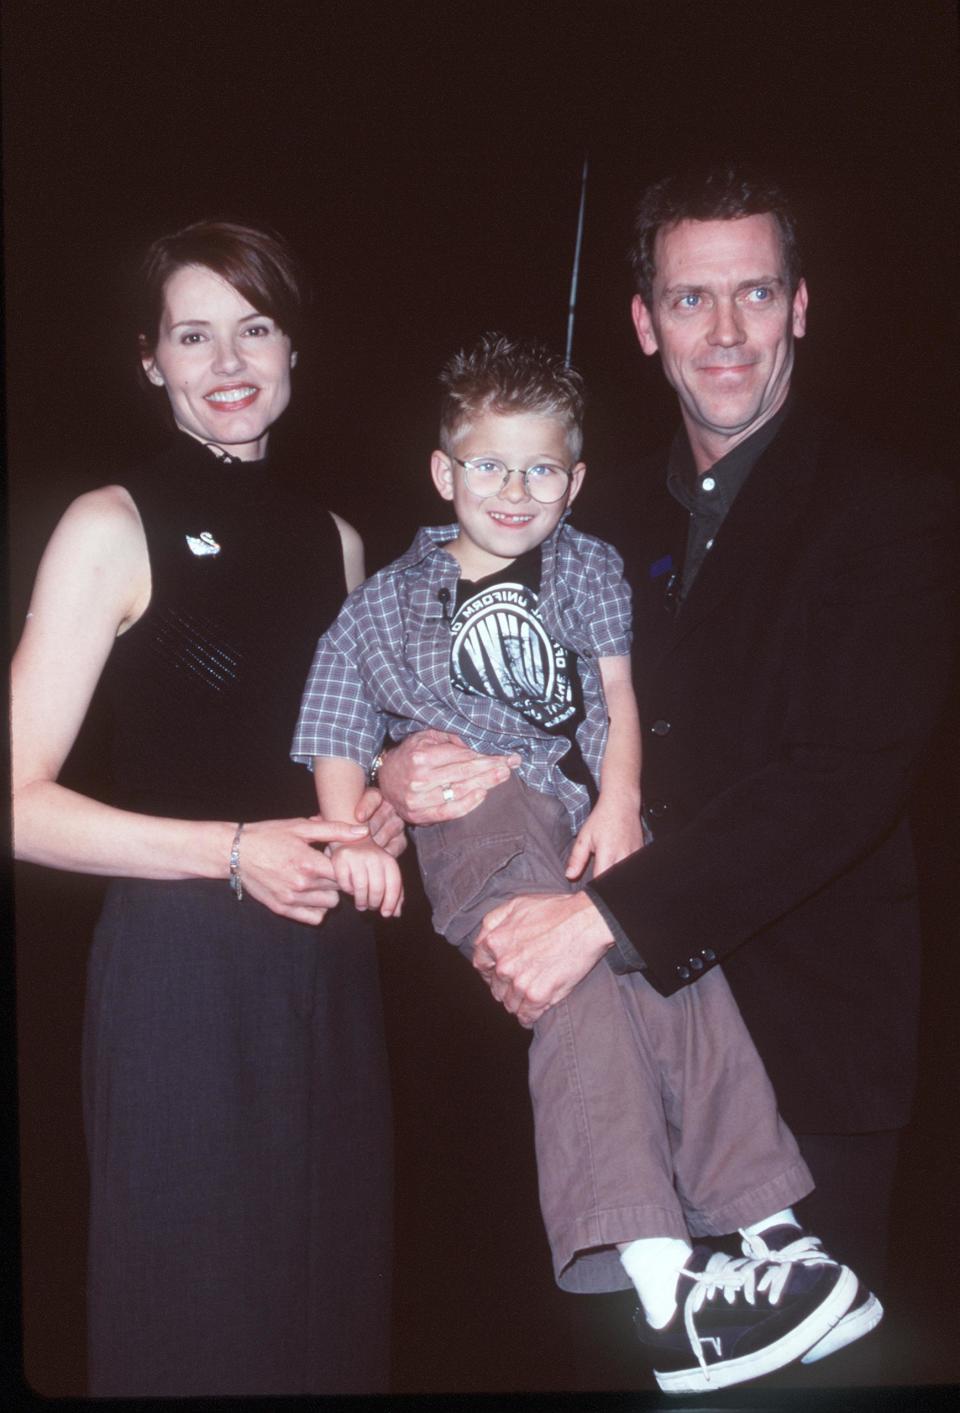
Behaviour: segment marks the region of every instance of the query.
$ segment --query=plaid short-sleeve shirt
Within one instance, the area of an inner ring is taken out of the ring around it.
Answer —
[[[291,752],[294,759],[309,765],[315,756],[351,759],[366,771],[387,736],[396,741],[426,726],[456,733],[480,753],[521,755],[520,774],[533,789],[560,797],[577,829],[591,808],[586,788],[568,779],[557,766],[570,744],[561,736],[548,734],[500,701],[458,691],[451,682],[449,606],[455,601],[459,566],[443,546],[457,534],[456,524],[421,529],[409,551],[352,592],[332,627],[320,639],[306,685]],[[608,723],[597,659],[630,653],[630,593],[622,575],[622,561],[611,546],[562,523],[543,544],[538,615],[550,636],[577,653],[586,709],[576,737],[587,766],[598,783]]]

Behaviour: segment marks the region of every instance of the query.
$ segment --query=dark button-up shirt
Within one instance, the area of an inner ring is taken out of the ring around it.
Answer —
[[[776,436],[786,416],[788,402],[777,414],[701,475],[697,475],[693,455],[685,428],[681,426],[674,438],[668,458],[667,486],[670,493],[689,513],[690,519],[683,568],[673,594],[674,611],[680,608],[715,541],[725,518],[757,461]],[[623,928],[600,897],[588,888],[591,898],[618,941],[627,941]],[[653,823],[667,813],[668,807],[663,801],[645,801],[645,817]],[[630,969],[615,947],[608,954],[607,960],[615,972],[624,973]],[[656,736],[669,734],[672,724],[659,718],[649,726]],[[700,956],[693,960],[697,971],[704,965]],[[634,942],[632,950],[635,954],[643,944]],[[703,958],[713,962],[715,955],[703,953]]]
[[[778,432],[786,413],[786,403],[776,415],[702,474],[697,475],[688,437],[684,426],[678,430],[671,447],[668,464],[667,485],[671,495],[688,511],[690,516],[684,564],[677,592],[678,607],[686,597],[734,501],[756,462]]]

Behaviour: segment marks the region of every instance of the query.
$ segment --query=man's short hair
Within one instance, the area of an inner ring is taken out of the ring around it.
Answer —
[[[565,424],[571,455],[578,458],[582,445],[582,426],[584,410],[584,392],[582,376],[544,343],[530,339],[513,340],[497,332],[487,332],[472,348],[461,350],[446,362],[439,379],[443,390],[440,421],[440,445],[448,453],[457,439],[473,422],[489,412],[508,416],[526,413],[558,418]]]
[[[655,269],[655,243],[658,232],[670,230],[684,220],[703,221],[730,220],[753,215],[770,214],[778,225],[785,274],[792,294],[800,281],[801,268],[794,216],[787,197],[781,187],[759,172],[729,161],[667,177],[648,187],[637,204],[633,225],[633,238],[629,253],[637,291],[646,305],[650,307]]]

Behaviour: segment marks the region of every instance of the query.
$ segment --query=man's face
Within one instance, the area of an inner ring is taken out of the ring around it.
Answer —
[[[678,395],[698,470],[703,470],[770,419],[781,407],[788,392],[793,362],[793,339],[804,334],[808,292],[802,279],[791,298],[787,284],[778,227],[772,214],[760,214],[730,220],[686,221],[658,234],[655,245],[655,269],[651,308],[637,295],[632,304],[633,323],[645,354],[659,352],[666,377]]]

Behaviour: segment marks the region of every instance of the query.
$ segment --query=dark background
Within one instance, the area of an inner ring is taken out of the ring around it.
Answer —
[[[284,435],[302,450],[305,486],[359,525],[372,568],[404,547],[418,523],[442,518],[425,476],[436,416],[435,374],[450,351],[488,327],[541,334],[562,348],[582,159],[589,153],[590,177],[575,351],[591,392],[584,507],[630,493],[630,461],[668,436],[676,413],[656,365],[639,355],[627,315],[630,287],[624,256],[633,196],[644,183],[711,149],[760,157],[795,189],[812,307],[797,380],[822,401],[918,457],[946,462],[954,445],[956,19],[945,0],[747,3],[394,3],[40,3],[6,0],[4,161],[11,621],[16,638],[41,547],[69,497],[107,479],[158,436],[133,377],[133,335],[124,318],[124,280],[145,241],[200,216],[223,215],[276,226],[294,242],[315,274],[318,298]],[[411,905],[405,923],[384,930],[382,953],[396,1086],[399,1180],[395,1381],[399,1392],[645,1388],[608,1304],[562,1296],[553,1286],[537,1208],[525,1090],[525,1038]],[[22,868],[17,875],[16,911],[24,1353],[27,1380],[50,1397],[82,1392],[85,1175],[79,1101],[79,1030],[85,954],[100,884]],[[921,1097],[900,1176],[888,1380],[915,1383],[956,1380],[954,1158],[955,1029],[956,777],[949,722],[936,743],[917,798],[928,952]],[[96,784],[96,739],[85,741],[70,769]]]

